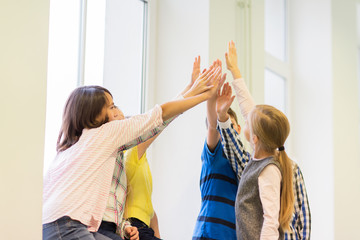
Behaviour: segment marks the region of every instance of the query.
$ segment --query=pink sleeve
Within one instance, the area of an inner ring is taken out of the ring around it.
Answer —
[[[280,201],[280,194],[281,174],[279,168],[273,164],[271,164],[264,168],[264,169],[261,173],[258,180],[260,196],[263,208],[263,214],[264,220],[261,232],[260,240],[279,239],[279,233],[278,231],[279,225]]]
[[[125,144],[137,138],[145,133],[150,131],[156,127],[157,127],[163,123],[162,116],[162,108],[157,104],[153,109],[143,114],[137,115],[127,119],[121,120],[116,120],[105,124],[101,126],[100,134],[112,142],[114,147],[116,148]]]
[[[243,78],[239,78],[232,81],[232,85],[235,91],[235,94],[239,104],[242,115],[246,120],[248,114],[252,109],[255,105],[254,101],[247,87]]]

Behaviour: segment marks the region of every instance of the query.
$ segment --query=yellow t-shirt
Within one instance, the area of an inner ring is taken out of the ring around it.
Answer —
[[[137,146],[136,146],[125,152],[124,158],[125,162],[125,168],[127,180],[127,184],[128,190],[126,202],[125,213],[125,218],[136,218],[142,221],[150,227],[150,221],[153,216],[154,212],[151,199],[152,191],[152,177],[149,165],[146,156],[145,152],[142,157],[138,160],[138,150]]]

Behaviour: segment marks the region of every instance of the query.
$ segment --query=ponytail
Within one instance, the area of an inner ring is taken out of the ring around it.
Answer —
[[[282,171],[281,193],[280,198],[280,209],[279,222],[281,229],[285,230],[289,230],[290,223],[294,208],[294,204],[293,181],[293,173],[292,162],[287,155],[285,151],[279,151],[277,154],[277,158],[280,164]]]

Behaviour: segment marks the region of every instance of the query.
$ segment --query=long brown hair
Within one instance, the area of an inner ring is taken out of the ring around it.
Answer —
[[[279,221],[280,227],[284,230],[288,230],[290,225],[290,221],[293,213],[294,205],[293,182],[293,177],[292,162],[285,152],[285,150],[279,151],[277,149],[284,146],[285,141],[289,135],[290,129],[290,125],[288,120],[284,113],[283,113],[274,107],[267,105],[257,105],[250,114],[250,117],[252,133],[258,137],[259,141],[259,148],[269,153],[273,154],[275,158],[280,164],[282,175],[281,188]]]
[[[84,128],[95,128],[100,126],[109,120],[104,119],[101,123],[95,119],[101,114],[102,110],[106,105],[107,101],[105,93],[106,92],[111,95],[111,93],[106,89],[100,86],[83,86],[75,89],[70,95],[66,103],[63,114],[62,125],[59,134],[57,142],[57,152],[63,151],[69,148],[76,143],[79,139],[81,135]]]

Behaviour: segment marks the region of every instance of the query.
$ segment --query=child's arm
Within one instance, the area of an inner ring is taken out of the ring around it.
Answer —
[[[226,62],[227,68],[231,72],[233,76],[234,81],[233,79],[232,85],[234,88],[236,97],[238,101],[242,115],[246,120],[248,114],[252,109],[255,106],[254,101],[247,87],[238,67],[237,60],[237,56],[235,44],[232,40],[228,46],[228,52],[225,53]]]
[[[183,95],[181,99],[177,99],[166,103],[161,105],[162,111],[162,118],[164,122],[170,123],[174,117],[187,110],[206,100],[216,92],[218,87],[221,76],[221,67],[215,68],[212,65],[208,70],[203,72],[196,80],[192,85],[190,89]],[[153,130],[149,129],[146,131],[141,131],[144,133],[141,135],[136,137],[131,140],[123,139],[127,144],[119,144],[118,151],[122,151],[130,148],[140,143],[144,142],[157,134],[161,131],[161,128],[154,128]],[[127,129],[130,127],[125,127],[130,124],[131,119],[120,120],[129,124],[123,124],[122,129]],[[139,118],[142,116],[140,115],[133,117],[135,118]],[[144,124],[138,120],[139,124]],[[113,141],[115,145],[116,137]],[[110,131],[110,137],[113,135]],[[129,135],[127,139],[131,138]]]
[[[142,142],[141,140],[136,142],[140,142],[142,143],[138,144],[138,159],[142,159],[141,158],[146,151],[147,149],[152,143],[160,134],[177,116],[175,116],[163,122],[163,123],[161,126],[157,127],[152,130],[150,135],[143,135],[144,139],[148,139],[147,140]],[[128,147],[130,146],[126,145],[126,149],[130,148]]]
[[[223,147],[224,152],[231,165],[231,166],[237,177],[239,181],[240,180],[242,173],[250,159],[250,154],[246,150],[243,145],[241,141],[240,136],[233,127],[229,118],[226,122],[218,122],[218,126],[221,138],[221,142]]]
[[[178,115],[176,116],[171,118],[163,122],[163,124],[159,127],[152,130],[153,131],[158,133],[153,137],[142,143],[138,145],[138,159],[140,159],[147,149],[151,144],[157,137]],[[177,98],[178,99],[184,98],[189,95],[188,94],[189,90],[191,89],[195,82],[199,77],[200,73],[200,56],[198,56],[197,58],[196,56],[193,66],[192,76],[190,82],[185,88],[179,95]],[[212,68],[214,67],[213,65]]]
[[[233,170],[237,176],[238,180],[240,180],[241,175],[244,169],[250,158],[250,154],[246,151],[242,143],[238,134],[232,126],[231,121],[227,112],[233,100],[231,88],[227,82],[224,86],[221,95],[219,91],[219,95],[216,103],[216,107],[218,118],[218,125],[221,136],[222,145],[223,145],[224,152],[231,165]]]
[[[188,90],[190,90],[194,83],[196,81],[200,74],[200,56],[196,57],[195,56],[195,60],[193,64],[193,70],[191,78],[191,81],[180,94],[180,95],[184,95]]]
[[[263,210],[263,216],[264,218],[261,231],[260,239],[279,239],[279,223],[280,203],[281,181],[281,174],[280,170],[277,166],[273,164],[269,164],[263,169],[258,178],[259,194]]]
[[[296,221],[294,224],[295,231],[296,231],[302,240],[306,240],[310,239],[311,225],[311,214],[308,199],[305,183],[302,173],[298,165],[294,163],[294,176],[293,180],[294,180],[295,203],[295,214],[297,217]]]
[[[158,219],[155,211],[154,210],[154,214],[150,222],[150,228],[152,228],[154,232],[154,236],[158,238],[160,238],[160,235],[158,223]]]
[[[220,135],[218,131],[217,130],[217,121],[216,106],[217,92],[215,92],[213,96],[210,97],[207,101],[207,120],[208,126],[207,137],[206,142],[207,140],[207,145],[210,151],[214,151],[220,139]],[[222,78],[218,87],[221,88],[221,87],[224,82],[226,78],[226,74],[224,74]],[[221,60],[216,60],[213,65],[222,67],[221,66]]]
[[[221,67],[213,68],[210,67],[209,69],[201,74],[200,75],[191,88],[191,89],[184,94],[184,99],[176,100],[165,103],[161,105],[162,111],[162,117],[163,121],[164,121],[172,117],[182,113],[189,109],[206,100],[210,98],[217,90],[218,85],[221,77]]]

